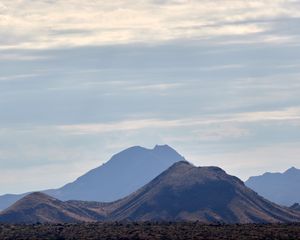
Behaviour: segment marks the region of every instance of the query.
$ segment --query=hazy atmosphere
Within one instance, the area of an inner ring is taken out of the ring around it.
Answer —
[[[232,0],[217,1],[195,0],[117,0],[113,1],[45,0],[1,0],[0,6],[0,194],[22,192],[59,187],[107,161],[114,154],[128,147],[136,145],[152,148],[157,144],[168,144],[197,166],[218,166],[245,181],[249,176],[262,174],[267,171],[284,171],[293,166],[300,168],[300,2],[277,0],[254,1]]]

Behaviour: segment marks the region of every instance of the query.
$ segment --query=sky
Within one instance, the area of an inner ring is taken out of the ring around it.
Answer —
[[[219,1],[197,0],[116,0],[112,1],[96,0],[1,0],[0,5],[0,194],[24,192],[59,187],[107,161],[114,154],[128,147],[137,145],[152,148],[157,144],[168,144],[197,166],[219,166],[244,180],[251,176],[269,172],[284,171],[293,166],[300,169],[300,2],[277,0],[225,0]]]

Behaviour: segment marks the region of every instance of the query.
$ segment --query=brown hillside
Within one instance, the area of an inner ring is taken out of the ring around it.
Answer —
[[[243,182],[237,178],[227,174],[222,169],[215,167],[196,167],[186,162],[180,162],[175,164],[166,171],[135,193],[117,203],[118,207],[111,214],[110,218],[113,220],[121,220],[128,219],[134,221],[150,221],[154,220],[165,221],[193,221],[198,220],[204,222],[248,223],[253,222],[283,222],[300,221],[300,215],[293,212],[286,208],[281,207],[266,200],[245,186]]]

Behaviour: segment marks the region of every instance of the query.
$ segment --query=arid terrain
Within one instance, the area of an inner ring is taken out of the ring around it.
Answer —
[[[69,223],[92,222],[104,221],[108,222],[119,221],[134,221],[132,222],[159,221],[184,222],[199,221],[203,223],[211,223],[220,222],[229,224],[242,223],[280,223],[300,222],[300,212],[296,209],[292,209],[277,205],[263,198],[253,191],[245,186],[243,182],[237,178],[228,174],[220,168],[216,167],[196,167],[186,161],[182,161],[174,164],[164,172],[140,189],[126,197],[115,202],[109,203],[104,203],[77,201],[70,201],[64,202],[49,196],[43,193],[32,193],[18,201],[9,208],[0,213],[0,222],[13,224],[18,223],[34,224],[38,222],[43,223]]]
[[[69,240],[78,239],[91,240],[102,239],[100,240],[124,239],[155,239],[173,240],[194,239],[204,239],[208,240],[212,239],[216,240],[221,239],[237,239],[241,240],[246,239],[262,239],[283,240],[300,239],[300,224],[239,224],[231,225],[213,224],[207,225],[197,222],[191,223],[145,223],[101,223],[79,224],[58,224],[12,225],[0,225],[0,240],[30,240],[41,239],[46,240],[50,239]]]

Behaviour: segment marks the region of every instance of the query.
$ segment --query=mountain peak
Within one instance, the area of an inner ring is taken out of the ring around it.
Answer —
[[[173,159],[179,161],[185,161],[185,158],[182,156],[174,149],[168,145],[157,145],[152,149],[153,153],[157,154],[165,158],[169,159]]]
[[[298,203],[294,203],[290,208],[290,209],[298,211],[300,211],[300,204]]]
[[[40,192],[35,192],[27,195],[21,199],[19,200],[8,209],[12,209],[16,210],[19,209],[23,209],[24,207],[29,208],[33,208],[42,203],[46,204],[50,204],[57,201],[58,200],[50,196]]]
[[[97,220],[96,215],[100,220],[102,216],[100,214],[92,213],[90,209],[85,210],[80,207],[73,204],[66,203],[40,192],[36,192],[28,195],[24,197],[18,201],[10,207],[3,211],[0,215],[0,222],[15,223],[20,223],[33,224],[38,222],[45,223],[49,223],[82,222],[91,222]]]
[[[134,192],[174,164],[179,161],[185,161],[184,157],[179,154],[172,148],[167,145],[157,145],[152,149],[150,149],[139,146],[134,146],[126,149],[112,156],[110,160],[101,166],[90,171],[79,178],[74,182],[66,185],[62,188],[46,192],[48,194],[61,200],[82,200],[106,202],[115,201],[128,195],[133,192]]]
[[[291,167],[284,172],[264,173],[263,175],[250,177],[246,182],[246,185],[255,191],[262,196],[269,200],[281,205],[289,206],[296,202],[299,202],[300,196],[300,184],[299,186],[300,178],[300,170],[295,167]]]
[[[63,201],[68,200],[83,200],[105,202],[115,201],[126,196],[135,191],[152,180],[175,163],[179,161],[185,161],[185,158],[168,145],[157,145],[153,148],[147,148],[140,146],[136,146],[130,147],[113,155],[109,160],[100,166],[91,170],[78,178],[73,182],[69,183],[58,189],[46,190],[42,192]],[[0,196],[0,210],[3,210],[10,206],[18,200],[27,195],[28,194],[18,194],[16,195],[10,195]],[[34,193],[38,195],[42,193]],[[42,198],[42,195],[38,197]]]
[[[24,197],[24,199],[33,199],[37,200],[35,199],[41,199],[39,200],[44,199],[52,199],[52,197],[44,193],[40,192],[35,192],[31,193]]]
[[[0,214],[0,222],[15,223],[34,223],[38,222],[45,223],[76,222],[111,221],[190,221],[236,223],[271,222],[281,222],[300,221],[300,214],[294,209],[283,208],[266,200],[248,188],[239,180],[235,177],[229,175],[219,167],[196,167],[186,161],[182,161],[174,164],[139,190],[118,201],[104,204],[95,202],[73,201],[64,202],[38,192],[34,193],[28,195]],[[293,208],[297,208],[296,204]]]
[[[174,152],[174,149],[168,145],[167,144],[161,145],[157,145],[159,144],[155,145],[156,146],[152,149],[155,150],[161,150],[159,149],[168,150],[173,150]]]
[[[190,166],[193,167],[195,166],[191,163],[187,161],[180,161],[175,163],[174,162],[173,166],[184,166],[182,167],[186,166]]]
[[[118,207],[111,213],[110,220],[117,221],[127,220],[138,221],[190,221],[235,223],[291,221],[291,219],[299,219],[298,213],[291,212],[267,201],[259,196],[244,185],[238,178],[228,175],[223,169],[216,167],[196,167],[189,163],[180,161],[174,164],[164,172],[142,188],[136,192],[118,202]],[[245,208],[250,202],[249,209]]]
[[[300,172],[300,169],[294,168],[296,167],[292,167],[290,168],[283,173],[287,174],[285,173],[289,174],[298,173]]]

